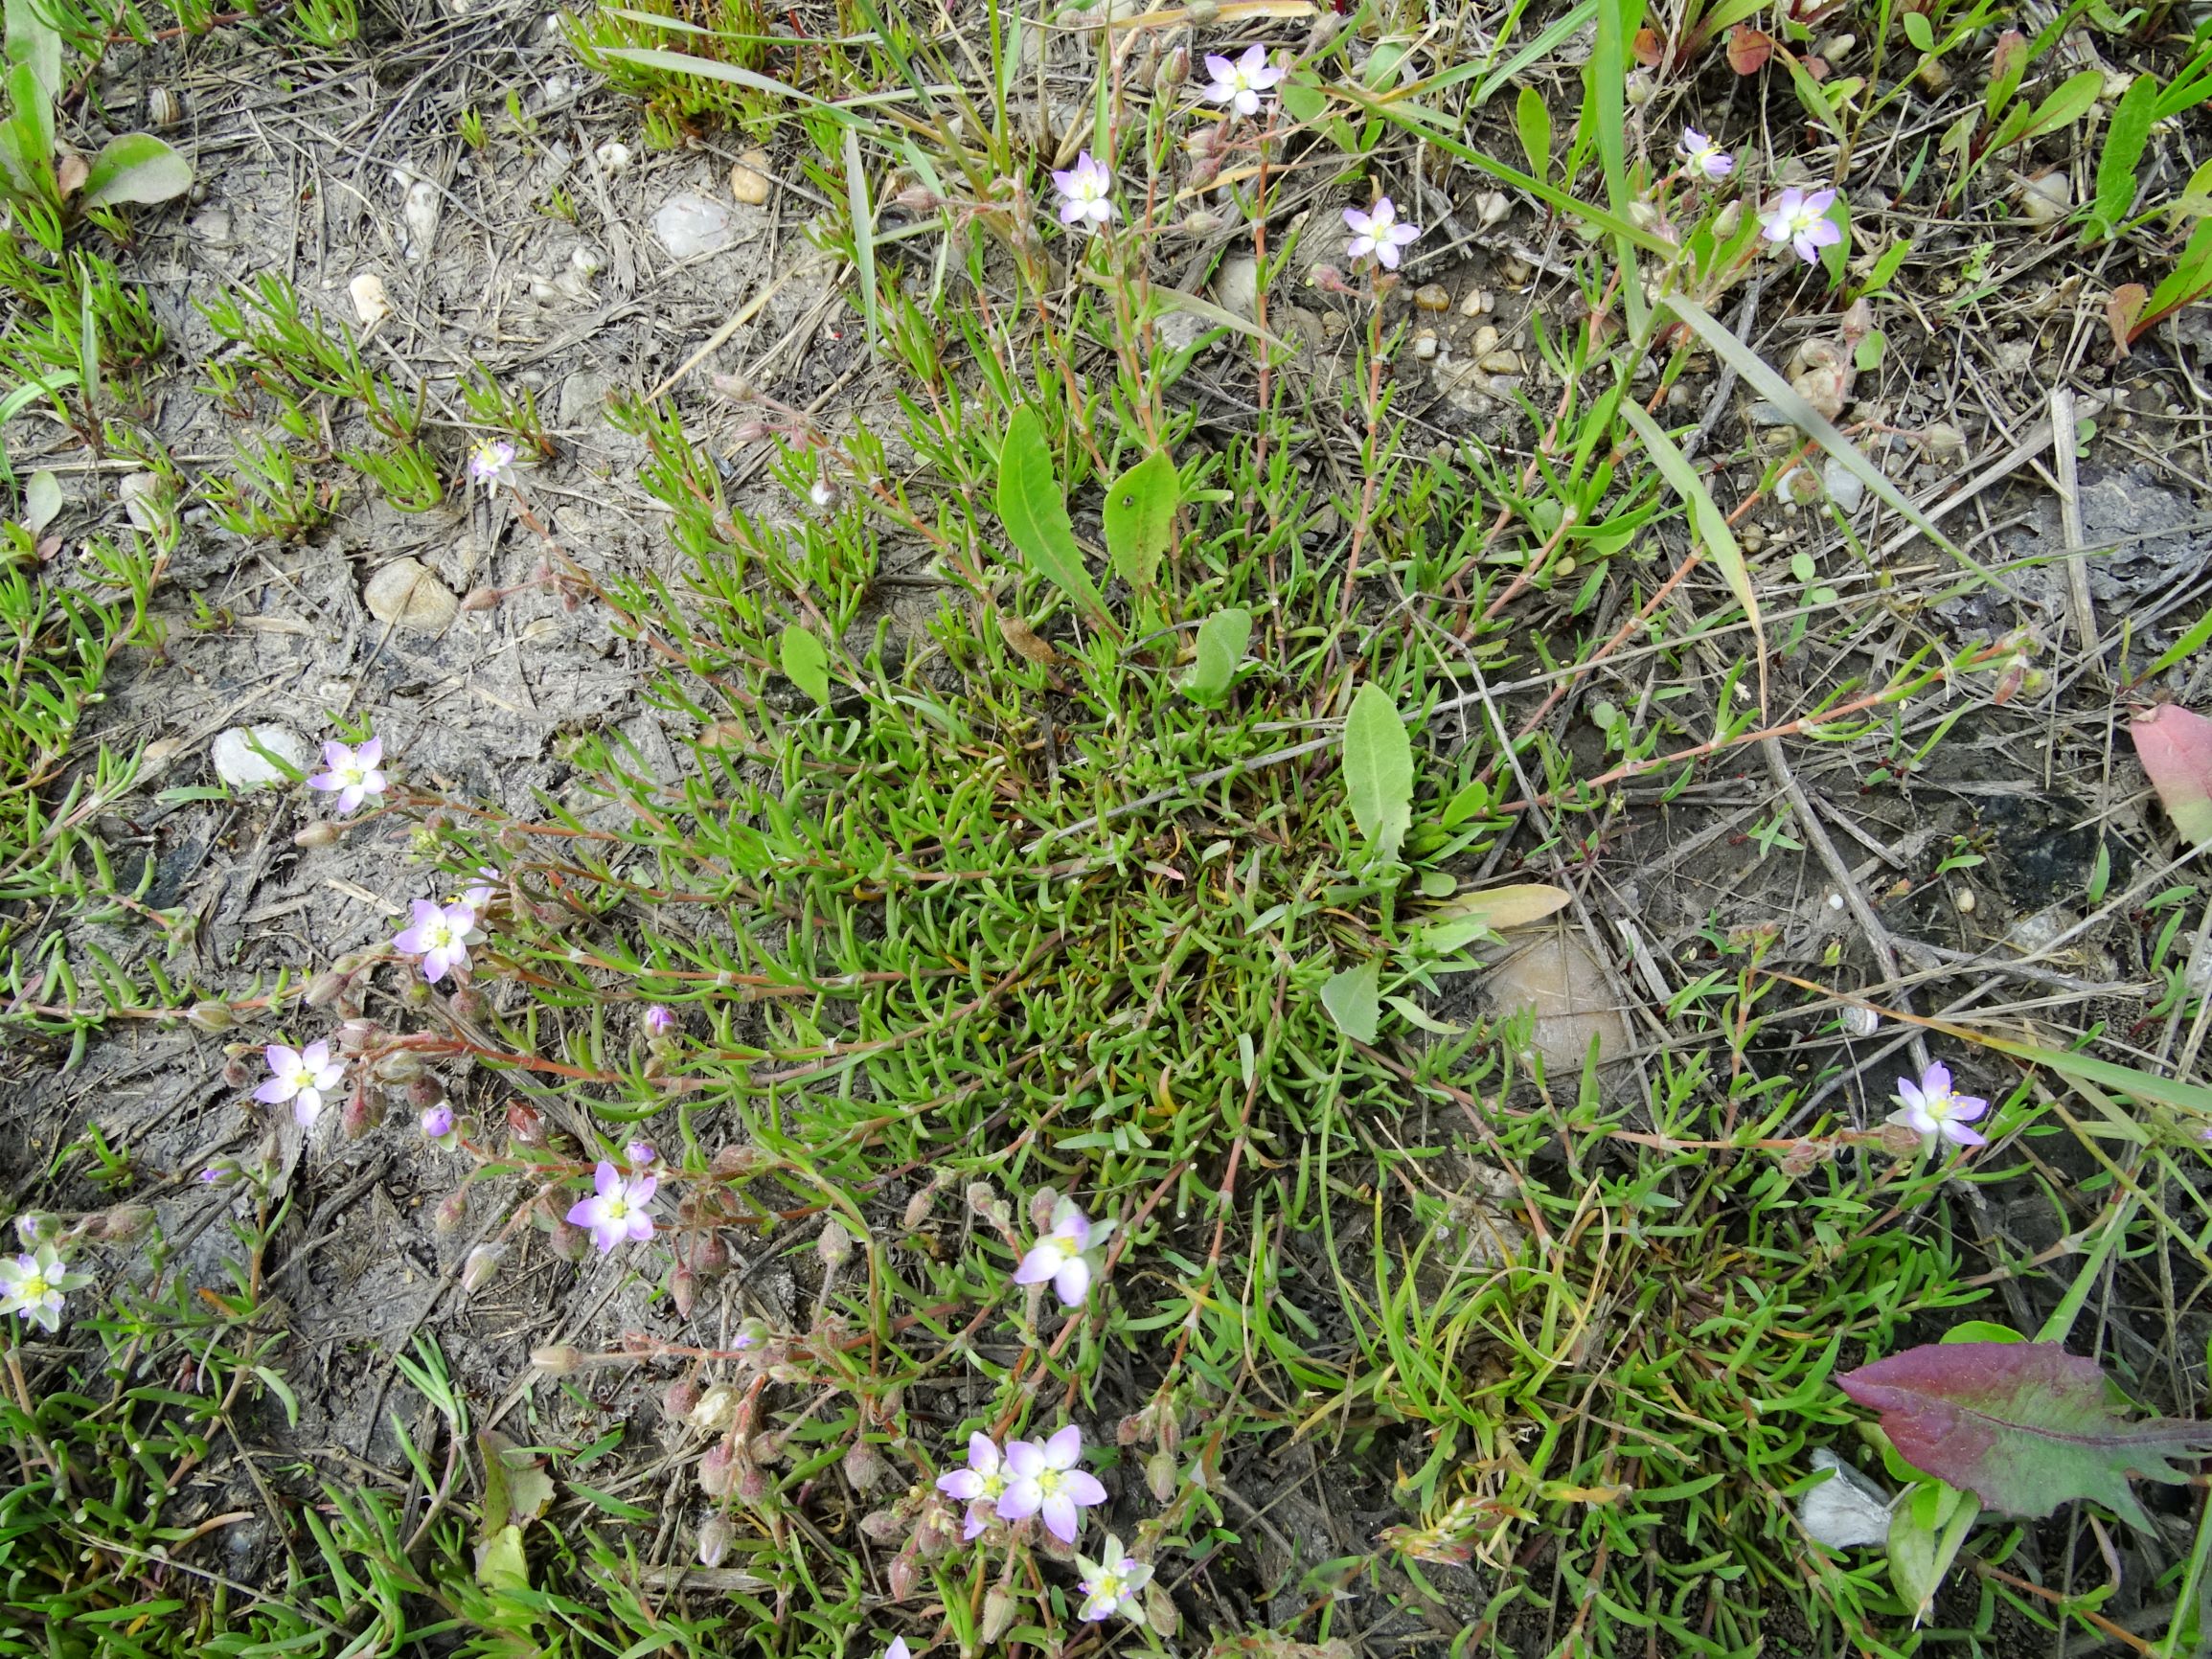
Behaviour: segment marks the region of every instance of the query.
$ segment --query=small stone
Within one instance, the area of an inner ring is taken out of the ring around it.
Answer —
[[[1494,307],[1493,298],[1488,290],[1477,287],[1470,290],[1461,303],[1460,311],[1462,315],[1471,319],[1488,314]]]
[[[680,193],[665,201],[653,216],[653,233],[672,258],[681,261],[723,251],[734,241],[729,209],[691,193]]]
[[[401,212],[405,235],[402,241],[402,252],[410,261],[421,261],[428,256],[434,241],[440,216],[440,198],[437,189],[426,180],[417,179],[408,186]]]
[[[730,188],[733,198],[741,205],[761,207],[767,201],[774,182],[769,173],[770,158],[765,148],[756,148],[745,152],[733,167],[730,178]]]
[[[1515,375],[1520,373],[1523,367],[1522,360],[1518,353],[1511,350],[1502,349],[1483,353],[1478,360],[1483,371],[1494,375]]]
[[[1864,500],[1865,486],[1857,473],[1831,457],[1822,467],[1822,482],[1830,499],[1847,515],[1857,511]]]
[[[1426,312],[1439,313],[1448,310],[1451,303],[1448,293],[1441,284],[1429,284],[1418,288],[1413,297],[1416,307]]]
[[[247,791],[284,784],[291,781],[285,765],[302,773],[308,769],[312,754],[305,738],[278,724],[229,728],[215,738],[210,756],[217,777],[231,788]]]
[[[601,170],[610,175],[616,175],[627,170],[632,161],[632,153],[627,145],[611,140],[596,148],[594,159]]]
[[[1242,317],[1250,318],[1256,315],[1258,293],[1258,262],[1252,256],[1243,255],[1225,259],[1218,271],[1214,284],[1216,301],[1224,308]]]
[[[380,277],[374,273],[364,272],[353,278],[349,284],[349,293],[360,323],[365,327],[373,327],[392,315],[393,310],[385,285]]]
[[[1413,341],[1413,354],[1418,361],[1428,361],[1434,359],[1438,351],[1438,341],[1434,330],[1426,329],[1417,331]]]
[[[2032,226],[2042,227],[2064,217],[2073,209],[2071,178],[2064,169],[2055,169],[2041,176],[2026,180],[2020,193],[2020,204],[2023,216]]]
[[[1517,256],[1512,256],[1503,261],[1498,271],[1502,283],[1509,287],[1516,288],[1525,286],[1533,273],[1533,268],[1523,260]]]
[[[1500,222],[1508,216],[1511,211],[1511,201],[1502,192],[1493,191],[1477,195],[1475,206],[1479,228],[1487,228]]]
[[[1476,330],[1471,342],[1471,350],[1478,358],[1498,349],[1502,338],[1496,327],[1485,324]]]
[[[368,580],[364,601],[373,617],[388,624],[429,634],[443,633],[459,610],[459,600],[430,570],[412,557],[401,557],[380,567]]]
[[[149,472],[135,472],[126,475],[118,482],[118,496],[133,525],[139,530],[149,534],[157,534],[163,515],[163,486],[159,475]]]

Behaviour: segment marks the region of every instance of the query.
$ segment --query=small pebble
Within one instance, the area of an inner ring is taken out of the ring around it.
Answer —
[[[1438,350],[1437,336],[1433,330],[1425,329],[1417,332],[1413,341],[1413,354],[1417,360],[1425,361],[1431,360],[1436,356]]]
[[[1471,349],[1478,358],[1496,350],[1499,346],[1501,337],[1497,329],[1494,326],[1484,325],[1476,330],[1471,344]]]
[[[300,772],[308,769],[312,754],[306,739],[288,729],[275,724],[249,727],[233,727],[218,734],[212,746],[211,759],[217,776],[226,784],[239,790],[256,790],[288,783],[287,773],[259,752],[263,750]]]
[[[724,250],[734,241],[729,209],[690,193],[680,193],[665,201],[653,216],[653,232],[671,257],[679,261]]]
[[[745,152],[731,170],[730,186],[733,198],[741,205],[759,206],[767,202],[773,182],[769,174],[770,157],[764,148],[756,148]]]
[[[385,284],[376,273],[364,272],[353,277],[349,284],[349,292],[359,321],[365,327],[372,327],[393,314]]]
[[[1451,303],[1448,293],[1441,284],[1429,284],[1419,288],[1413,296],[1415,307],[1425,311],[1439,313],[1448,310]]]
[[[1517,375],[1523,367],[1519,353],[1510,350],[1497,350],[1483,353],[1479,359],[1479,368],[1494,375]]]
[[[1959,888],[1954,890],[1954,901],[1959,912],[1963,914],[1972,914],[1976,906],[1975,896],[1971,889]]]

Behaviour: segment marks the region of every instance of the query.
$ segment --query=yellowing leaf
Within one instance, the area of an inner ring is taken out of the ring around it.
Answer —
[[[1541,920],[1571,902],[1572,895],[1560,887],[1539,884],[1513,884],[1467,893],[1448,899],[1424,914],[1420,920],[1425,923],[1452,920],[1471,920],[1494,932]]]

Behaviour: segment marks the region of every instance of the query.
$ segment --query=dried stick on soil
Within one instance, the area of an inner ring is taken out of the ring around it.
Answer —
[[[1902,983],[1904,977],[1889,932],[1873,910],[1788,764],[1779,738],[1762,739],[1760,748],[1770,774],[1790,804],[1801,830],[1831,877],[1889,981],[1901,983],[1896,994],[1900,1005],[1906,1012],[1916,1012]],[[1925,1042],[1916,1033],[1911,1041],[1914,1062],[1925,1072],[1930,1063]]]
[[[2084,651],[2087,670],[2104,679],[2102,656],[2098,648],[2098,628],[2089,586],[2085,547],[2086,536],[2080,509],[2074,395],[2062,386],[2051,393],[2049,423],[2054,437],[2071,625]]]

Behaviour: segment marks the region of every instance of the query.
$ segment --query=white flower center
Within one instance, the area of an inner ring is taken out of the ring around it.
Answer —
[[[606,1198],[604,1211],[610,1220],[621,1220],[627,1217],[629,1207],[626,1198],[619,1192]]]
[[[424,925],[424,937],[431,949],[442,950],[450,946],[454,941],[454,934],[450,923],[442,918]]]

